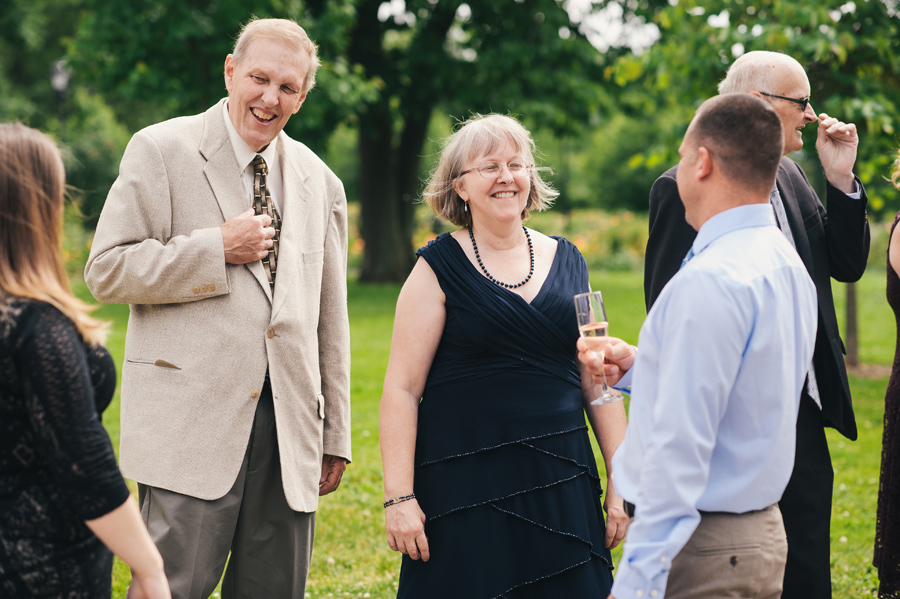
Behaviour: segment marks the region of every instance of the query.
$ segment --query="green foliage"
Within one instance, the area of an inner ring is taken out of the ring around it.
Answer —
[[[659,143],[660,132],[667,120],[666,115],[657,115],[658,128],[647,127],[647,119],[616,113],[595,127],[580,134],[559,138],[550,131],[542,130],[535,133],[536,142],[544,155],[542,163],[551,166],[554,172],[549,179],[561,193],[554,208],[565,212],[575,208],[601,208],[609,210],[623,209],[646,213],[650,188],[659,174],[671,166],[669,148]],[[679,124],[672,135],[683,134],[684,127]]]
[[[74,202],[82,207],[88,218],[88,224],[94,223],[117,172],[118,163],[130,134],[117,120],[104,100],[80,84],[78,73],[73,73],[66,89],[58,92],[51,87],[51,69],[57,61],[63,60],[80,10],[80,0],[34,0],[6,0],[0,15],[0,98],[0,122],[18,121],[41,130],[55,137],[62,151],[67,173],[67,182],[72,188]]]
[[[812,87],[812,102],[816,109],[857,125],[860,137],[857,169],[867,188],[870,210],[878,215],[897,210],[897,193],[882,179],[899,143],[895,124],[900,121],[900,15],[889,13],[885,0],[860,0],[852,4],[836,0],[823,3],[784,2],[779,0],[688,0],[675,3],[653,3],[638,10],[659,26],[662,39],[643,55],[625,55],[607,70],[608,78],[621,87],[620,102],[643,114],[661,105],[680,111],[679,123],[687,123],[700,102],[716,93],[716,87],[735,58],[745,51],[764,50],[783,52],[796,58],[806,68]],[[670,149],[674,164],[679,135],[658,140]],[[804,133],[805,147],[814,148],[815,127],[807,127]]]
[[[317,75],[317,84],[304,106],[301,118],[291,119],[286,132],[317,149],[323,149],[332,130],[350,114],[353,108],[372,93],[375,84],[364,79],[358,66],[350,64],[340,53],[347,43],[347,29],[356,14],[352,2],[307,3],[279,0],[221,0],[214,3],[154,0],[114,3],[104,0],[81,0],[83,7],[70,53],[73,65],[94,85],[101,89],[117,108],[117,115],[132,131],[167,118],[201,112],[227,94],[223,77],[224,59],[231,52],[241,26],[252,17],[293,18],[304,26],[318,45],[323,64]]]
[[[0,93],[3,100],[0,104],[0,122],[15,121],[46,131],[51,129],[61,104],[50,83],[50,70],[54,62],[64,58],[64,44],[70,23],[74,20],[78,0],[4,0],[0,16]]]
[[[254,7],[232,0],[222,0],[211,5],[199,2],[170,2],[151,0],[136,0],[132,2],[110,2],[106,0],[83,0],[81,14],[70,51],[73,67],[117,107],[118,115],[132,131],[165,118],[200,112],[224,95],[223,64],[241,21],[246,20]]]
[[[66,166],[67,183],[74,188],[84,217],[84,224],[92,229],[96,223],[110,187],[118,175],[119,160],[130,137],[129,132],[116,118],[112,110],[100,97],[79,86],[74,92],[71,100],[72,112],[65,124],[65,134],[60,141]]]

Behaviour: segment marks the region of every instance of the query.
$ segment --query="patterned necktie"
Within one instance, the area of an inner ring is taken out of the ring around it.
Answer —
[[[783,201],[777,186],[774,186],[770,195],[770,202],[773,207],[777,224],[779,228],[792,246],[796,249],[796,244],[788,223]],[[807,393],[821,409],[821,401],[814,368],[814,363],[810,363],[807,379]]]
[[[257,155],[252,162],[254,173],[254,184],[253,188],[254,204],[254,209],[257,215],[264,214],[270,215],[275,233],[273,240],[273,246],[269,250],[268,254],[262,261],[270,286],[274,290],[281,223],[279,216],[267,187],[266,180],[268,169],[264,159],[261,155]]]
[[[787,221],[786,213],[782,199],[776,185],[774,186],[770,195],[770,204],[772,205],[778,226],[792,246],[796,249],[796,245],[791,231]]]

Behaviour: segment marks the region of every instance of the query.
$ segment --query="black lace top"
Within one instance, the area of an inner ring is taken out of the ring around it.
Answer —
[[[105,348],[87,346],[69,319],[48,303],[0,296],[0,596],[51,596],[82,597],[109,596],[111,555],[84,523],[109,513],[128,499],[129,493],[117,465],[110,441],[99,415],[108,405],[115,389],[115,365]]]

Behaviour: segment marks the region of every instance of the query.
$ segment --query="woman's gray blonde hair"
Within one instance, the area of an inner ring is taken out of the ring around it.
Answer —
[[[460,227],[470,225],[471,214],[465,210],[465,203],[456,192],[454,185],[467,164],[479,156],[492,153],[507,142],[530,164],[534,162],[535,144],[529,132],[514,118],[499,114],[475,115],[467,120],[450,136],[444,142],[439,162],[432,173],[424,192],[424,200],[432,209],[435,215]],[[532,210],[541,211],[549,208],[559,193],[541,178],[541,171],[550,172],[549,168],[536,166],[529,171],[531,188],[522,217],[523,221],[529,217]]]

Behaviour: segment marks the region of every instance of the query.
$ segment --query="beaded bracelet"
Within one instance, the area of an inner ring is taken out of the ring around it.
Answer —
[[[388,500],[384,502],[384,508],[406,501],[416,498],[414,493],[409,493],[411,494],[396,497]]]

